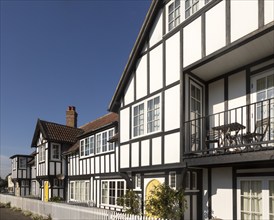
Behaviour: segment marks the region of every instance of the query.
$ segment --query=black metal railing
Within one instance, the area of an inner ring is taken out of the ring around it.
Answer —
[[[191,120],[185,122],[185,135],[184,154],[185,156],[196,155],[202,154],[201,155],[221,153],[241,152],[244,151],[265,149],[274,147],[274,98],[246,105],[225,111]]]

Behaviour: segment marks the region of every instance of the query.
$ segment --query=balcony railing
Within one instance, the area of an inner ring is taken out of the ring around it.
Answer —
[[[273,98],[236,108],[210,115],[185,122],[185,142],[184,157],[202,156],[212,156],[212,154],[221,154],[234,153],[246,151],[251,151],[273,149],[274,147],[274,98]]]

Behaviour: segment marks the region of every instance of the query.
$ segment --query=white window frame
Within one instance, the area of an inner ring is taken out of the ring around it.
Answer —
[[[16,159],[17,158],[13,158],[12,161],[12,166],[13,170],[16,170],[17,168],[16,164],[17,166]]]
[[[47,147],[43,144],[44,145],[39,146],[38,150],[39,162],[45,162],[45,158],[46,150],[45,148]]]
[[[26,169],[27,167],[27,158],[22,157],[18,157],[19,169]],[[24,161],[22,164],[21,161]]]
[[[181,16],[181,0],[173,0],[172,3],[167,6],[168,24],[168,31],[170,31],[172,30],[180,24]],[[172,6],[172,10],[171,8]]]
[[[271,177],[238,177],[237,180],[237,218],[240,219],[241,217],[241,184],[240,186],[241,181],[261,181],[262,183],[262,215],[261,219],[269,219],[269,213],[270,209],[269,198],[270,198],[269,191],[269,183],[270,181],[274,181],[274,177],[273,176]]]
[[[136,174],[135,177],[135,188],[137,189],[141,189],[141,174]]]
[[[188,17],[192,17],[190,16],[194,14],[202,7],[201,2],[203,1],[199,0],[185,0],[185,19],[190,18]],[[189,1],[189,7],[186,6],[186,2]],[[187,11],[190,11],[189,15],[188,13],[187,15]],[[197,9],[196,7],[197,5]]]
[[[101,183],[101,198],[102,204],[111,207],[122,207],[117,205],[118,193],[119,190],[124,192],[123,193],[127,192],[126,191],[126,182],[124,180],[120,180],[121,179],[117,180],[102,180]],[[109,204],[110,196],[110,185],[111,181],[113,183],[114,181],[115,185],[115,190],[114,188],[115,193],[114,198],[115,204]],[[103,190],[107,190],[106,197],[107,203],[104,203],[103,200]],[[119,188],[118,190],[118,182],[124,183],[123,184],[123,189]],[[107,187],[106,188],[104,187],[103,186],[103,185]]]
[[[76,181],[70,181],[69,190],[69,200],[72,201],[90,201],[90,181],[88,180],[80,180]]]
[[[57,161],[61,160],[61,145],[56,143],[51,143],[51,160],[53,160]],[[54,147],[57,147],[58,150],[56,155],[55,153],[56,153]],[[58,156],[58,158],[55,158],[55,156]]]
[[[176,189],[177,180],[177,176],[175,171],[171,171],[173,172],[169,172],[169,186],[174,189]],[[174,185],[173,183],[174,181]]]
[[[132,139],[142,137],[148,135],[149,135],[160,132],[162,129],[161,125],[162,105],[162,99],[161,94],[158,94],[145,100],[132,106]],[[158,112],[159,110],[158,118],[158,122],[159,122],[157,130],[149,131],[148,130],[148,103],[152,100],[156,100],[154,99],[159,98],[159,105]],[[143,104],[144,106],[144,110],[143,129],[143,134],[135,135],[134,130],[134,129],[136,126],[134,122],[135,117],[137,117],[134,114],[134,108]]]

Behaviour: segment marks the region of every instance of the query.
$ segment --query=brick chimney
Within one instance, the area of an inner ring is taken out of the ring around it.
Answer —
[[[75,106],[68,106],[68,108],[66,112],[66,125],[68,126],[77,128],[77,118],[78,114],[77,114]]]

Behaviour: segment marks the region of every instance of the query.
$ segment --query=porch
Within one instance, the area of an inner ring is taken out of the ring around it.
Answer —
[[[243,159],[255,161],[257,156],[259,160],[269,159],[269,150],[274,150],[274,98],[269,99],[246,105],[225,111],[203,117],[198,118],[185,122],[184,126],[185,132],[184,143],[184,160],[187,162],[192,162],[195,164],[200,164],[203,159],[205,164],[217,162],[215,163],[221,163],[226,160],[232,162],[234,161],[231,157],[227,157],[227,155],[234,155],[235,162],[241,162]],[[194,113],[190,113],[190,117],[196,114]],[[215,156],[219,156],[217,160]],[[210,159],[205,159],[210,157]]]

